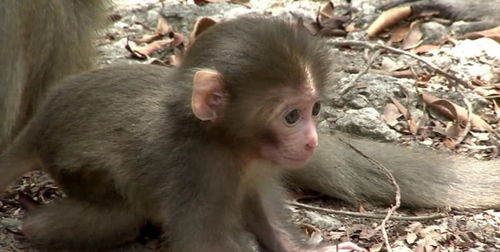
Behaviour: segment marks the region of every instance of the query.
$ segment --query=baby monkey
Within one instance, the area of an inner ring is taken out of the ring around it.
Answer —
[[[163,251],[188,252],[204,251],[213,252],[254,251],[247,238],[249,233],[263,250],[276,252],[305,251],[362,251],[359,247],[351,243],[310,247],[303,245],[300,238],[284,224],[278,182],[281,172],[304,165],[313,154],[318,144],[316,128],[322,90],[329,79],[330,57],[323,42],[305,31],[281,20],[256,17],[246,17],[218,24],[203,32],[189,48],[179,68],[172,69],[151,65],[120,66],[97,70],[71,78],[52,92],[34,117],[0,159],[1,190],[23,173],[39,167],[48,172],[68,196],[29,213],[23,225],[23,233],[36,246],[53,249],[104,250],[135,240],[146,220],[160,226],[166,241]]]

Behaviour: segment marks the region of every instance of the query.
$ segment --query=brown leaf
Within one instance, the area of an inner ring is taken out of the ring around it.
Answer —
[[[399,26],[393,29],[390,40],[392,42],[399,42],[403,41],[404,38],[407,37],[408,34],[410,30],[410,26],[408,23],[407,25]]]
[[[441,46],[439,45],[431,45],[427,44],[425,45],[421,45],[411,50],[414,53],[419,54],[428,52],[433,50],[437,50],[441,48]]]
[[[163,16],[160,16],[158,20],[157,26],[155,31],[157,34],[166,35],[174,31],[172,27],[168,22]]]
[[[454,149],[457,145],[456,141],[450,138],[444,138],[442,142],[444,146],[445,146],[449,149]]]
[[[347,33],[344,28],[344,23],[345,23],[351,18],[348,16],[334,16],[331,18],[327,19],[323,21],[316,21],[319,25],[320,29],[319,29],[318,33],[324,36],[345,36]]]
[[[173,35],[173,40],[170,46],[173,50],[173,48],[178,48],[182,47],[182,46],[184,42],[184,35],[181,33],[174,32]]]
[[[398,117],[399,119],[402,115],[399,111],[397,107],[392,103],[388,103],[384,108],[383,118],[386,123],[387,124],[392,127],[394,127],[398,122]]]
[[[497,119],[499,117],[500,113],[500,105],[499,107],[498,103],[496,99],[493,99],[494,110],[496,115],[497,115]]]
[[[408,124],[409,130],[412,135],[416,135],[417,131],[416,123],[414,122],[410,113],[398,100],[391,96],[390,99],[402,114]]]
[[[500,96],[500,90],[496,89],[492,86],[486,87],[488,86],[482,86],[484,87],[479,87],[474,89],[473,91],[478,94],[486,98],[491,99],[499,98]]]
[[[172,27],[164,17],[160,16],[158,20],[157,26],[155,32],[151,35],[147,35],[142,38],[138,39],[133,39],[131,40],[138,44],[145,43],[149,43],[153,41],[158,40],[167,35],[173,32],[173,28]]]
[[[402,66],[390,58],[388,57],[383,57],[382,60],[380,70],[388,72],[393,72],[398,70],[402,68]]]
[[[411,23],[409,32],[407,35],[404,39],[401,47],[405,50],[411,49],[416,47],[422,43],[422,40],[423,34],[420,28],[421,26],[422,21],[418,20]]]
[[[350,24],[345,27],[345,31],[350,32],[355,32],[360,30],[359,27],[356,26],[356,24],[352,23]]]
[[[497,26],[497,27],[481,31],[468,33],[463,36],[463,38],[470,39],[475,39],[483,37],[490,38],[498,42],[500,42],[500,26]]]
[[[383,30],[389,27],[410,16],[412,11],[410,6],[406,6],[404,7],[400,7],[392,8],[384,12],[380,15],[377,18],[369,27],[366,32],[370,36],[374,36]]]
[[[477,78],[472,79],[471,81],[473,85],[480,86],[493,86],[492,84],[477,77]]]
[[[333,17],[334,15],[334,7],[335,9],[333,2],[329,1],[321,8],[321,9],[318,16],[318,20],[321,22],[322,22]]]
[[[372,252],[377,252],[381,251],[384,245],[384,242],[380,242],[378,243],[377,243],[371,246],[369,251]]]
[[[161,39],[162,35],[156,33],[154,34],[149,35],[145,35],[141,38],[137,39],[132,39],[130,40],[138,44],[147,43],[149,43],[156,40]]]
[[[139,59],[145,59],[149,56],[154,52],[164,48],[168,48],[172,45],[175,40],[175,39],[171,38],[173,39],[162,40],[158,40],[146,45],[146,46],[131,48],[127,43],[126,49],[130,52],[131,52],[133,56]]]
[[[311,34],[316,35],[320,29],[319,25],[315,22],[307,22],[301,17],[299,17],[296,22],[295,24],[297,28],[304,29],[305,29],[311,33]]]
[[[464,122],[468,120],[468,110],[448,100],[438,98],[429,94],[422,93],[421,96],[422,100],[430,107],[437,111],[439,113],[451,120],[456,120],[460,123]],[[493,131],[492,127],[477,115],[471,112],[471,126],[475,129],[481,131]]]

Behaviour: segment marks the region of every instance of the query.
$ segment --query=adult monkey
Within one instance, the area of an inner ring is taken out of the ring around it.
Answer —
[[[29,240],[40,247],[68,249],[110,248],[134,238],[145,220],[161,225],[171,251],[182,252],[211,251],[253,251],[244,235],[249,231],[263,250],[278,252],[331,252],[339,250],[363,250],[350,242],[334,246],[307,247],[303,245],[282,220],[277,177],[289,168],[303,166],[313,154],[317,146],[316,120],[319,115],[321,93],[329,78],[331,62],[324,42],[305,31],[278,19],[240,18],[213,26],[199,37],[189,48],[179,68],[171,70],[153,65],[138,65],[102,69],[71,78],[54,91],[0,159],[0,170],[9,174],[18,174],[42,166],[65,191],[68,197],[29,213],[22,230]],[[6,187],[2,180],[0,190]]]
[[[65,77],[74,74],[90,69],[94,64],[95,60],[93,56],[95,55],[94,40],[98,30],[102,28],[105,21],[105,10],[107,1],[99,0],[39,0],[35,1],[23,0],[1,0],[0,5],[0,154],[24,126],[38,106],[47,89]]]

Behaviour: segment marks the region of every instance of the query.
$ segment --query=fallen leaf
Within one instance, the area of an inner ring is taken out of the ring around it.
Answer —
[[[486,98],[491,99],[499,98],[500,96],[500,90],[499,90],[492,86],[489,86],[485,87],[479,87],[474,89],[473,91],[478,94]]]
[[[370,36],[374,36],[383,30],[395,24],[411,15],[412,11],[410,6],[406,6],[404,7],[400,7],[392,8],[384,12],[380,15],[377,18],[368,28],[366,32]]]
[[[410,29],[407,35],[404,39],[402,43],[402,49],[406,50],[414,48],[418,46],[422,43],[422,40],[423,34],[420,28],[421,26],[422,21],[421,20],[417,20],[417,21],[412,22],[410,26]]]
[[[161,15],[158,19],[157,26],[155,32],[162,35],[166,35],[172,32],[173,32],[173,30],[172,26],[168,23],[167,19],[162,16]]]
[[[500,117],[500,108],[498,104],[496,99],[493,100],[495,115],[496,113],[497,118]]]
[[[172,32],[173,32],[173,28],[172,27],[165,18],[160,16],[158,20],[157,25],[155,32],[151,35],[147,35],[142,38],[138,39],[135,39],[131,40],[138,44],[145,43],[149,43],[153,41],[158,40]]]
[[[457,145],[456,141],[450,138],[444,138],[442,142],[444,146],[448,148],[449,149],[454,149]]]
[[[415,53],[416,54],[420,54],[428,52],[433,50],[437,50],[441,48],[441,46],[437,45],[431,45],[427,44],[425,45],[421,45],[417,47],[412,49],[411,52]]]
[[[392,127],[393,127],[398,124],[398,120],[402,115],[399,111],[397,107],[392,103],[388,103],[384,108],[383,118],[386,123],[387,124]]]
[[[481,31],[468,33],[463,36],[464,39],[475,39],[483,37],[489,38],[494,40],[498,42],[500,42],[500,26],[497,26],[497,27]]]
[[[162,40],[158,40],[148,44],[145,46],[132,48],[127,43],[126,49],[130,52],[131,52],[133,56],[139,59],[146,59],[154,52],[164,48],[173,48],[172,45],[174,43],[175,39],[173,37],[172,39]]]
[[[347,33],[344,28],[344,24],[351,18],[348,16],[334,16],[330,18],[323,21],[319,21],[319,18],[317,22],[318,23],[320,28],[317,34],[321,34],[323,36],[345,36]]]
[[[405,24],[407,25],[399,26],[393,29],[390,40],[392,42],[399,42],[403,41],[404,38],[407,37],[408,34],[410,30],[410,26],[409,24]]]
[[[384,245],[384,243],[383,242],[379,242],[379,243],[372,245],[369,249],[370,252],[376,252],[381,251],[381,250]]]
[[[299,28],[304,28],[309,31],[312,35],[316,35],[320,29],[319,24],[318,26],[317,22],[305,22],[303,18],[301,17],[299,17],[295,24]]]
[[[329,1],[321,8],[321,9],[318,16],[318,20],[321,22],[331,18],[334,16],[334,7],[335,9],[333,2]]]
[[[388,57],[383,57],[382,60],[380,69],[384,71],[391,72],[401,69],[404,66],[402,66],[390,58]]]
[[[417,131],[416,123],[413,120],[410,112],[396,99],[394,97],[390,96],[390,98],[391,100],[401,113],[407,122],[408,124],[409,130],[412,135],[416,135]]]
[[[350,24],[345,27],[345,30],[348,32],[355,32],[360,30],[359,27],[355,26],[357,25],[353,23]]]
[[[457,120],[460,124],[468,119],[468,110],[450,101],[445,99],[441,99],[429,94],[422,93],[421,97],[425,104],[437,111],[439,113],[451,120]],[[493,131],[492,127],[477,115],[471,112],[471,127],[476,130],[483,131]]]

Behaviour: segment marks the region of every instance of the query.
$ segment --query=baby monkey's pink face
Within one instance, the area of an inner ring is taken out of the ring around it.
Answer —
[[[258,158],[267,160],[285,167],[301,167],[310,159],[318,145],[318,138],[316,127],[321,107],[319,100],[319,93],[306,69],[306,77],[303,85],[298,88],[284,87],[280,85],[275,89],[267,90],[265,94],[261,94],[254,97],[246,93],[247,100],[240,98],[240,103],[245,105],[246,111],[240,109],[239,113],[229,113],[231,116],[248,115],[248,123],[241,124],[242,129],[235,130],[242,134],[241,139],[248,139],[249,143],[242,140],[241,145],[251,145],[252,152],[257,149],[258,153],[250,153],[251,159]],[[202,70],[195,73],[192,100],[192,109],[195,116],[200,120],[209,121],[214,125],[218,125],[224,128],[224,124],[229,122],[220,119],[225,117],[227,106],[236,106],[228,102],[228,95],[225,90],[222,78],[217,72],[210,70]],[[230,118],[234,121],[241,120],[243,118]],[[261,99],[264,95],[267,99]],[[251,132],[245,136],[245,132]]]
[[[288,94],[286,99],[277,111],[270,124],[270,129],[275,137],[273,143],[262,143],[261,154],[262,158],[266,159],[286,167],[299,167],[304,165],[312,156],[318,144],[318,137],[316,128],[321,108],[321,104],[316,89],[310,85],[300,91],[300,93]]]

